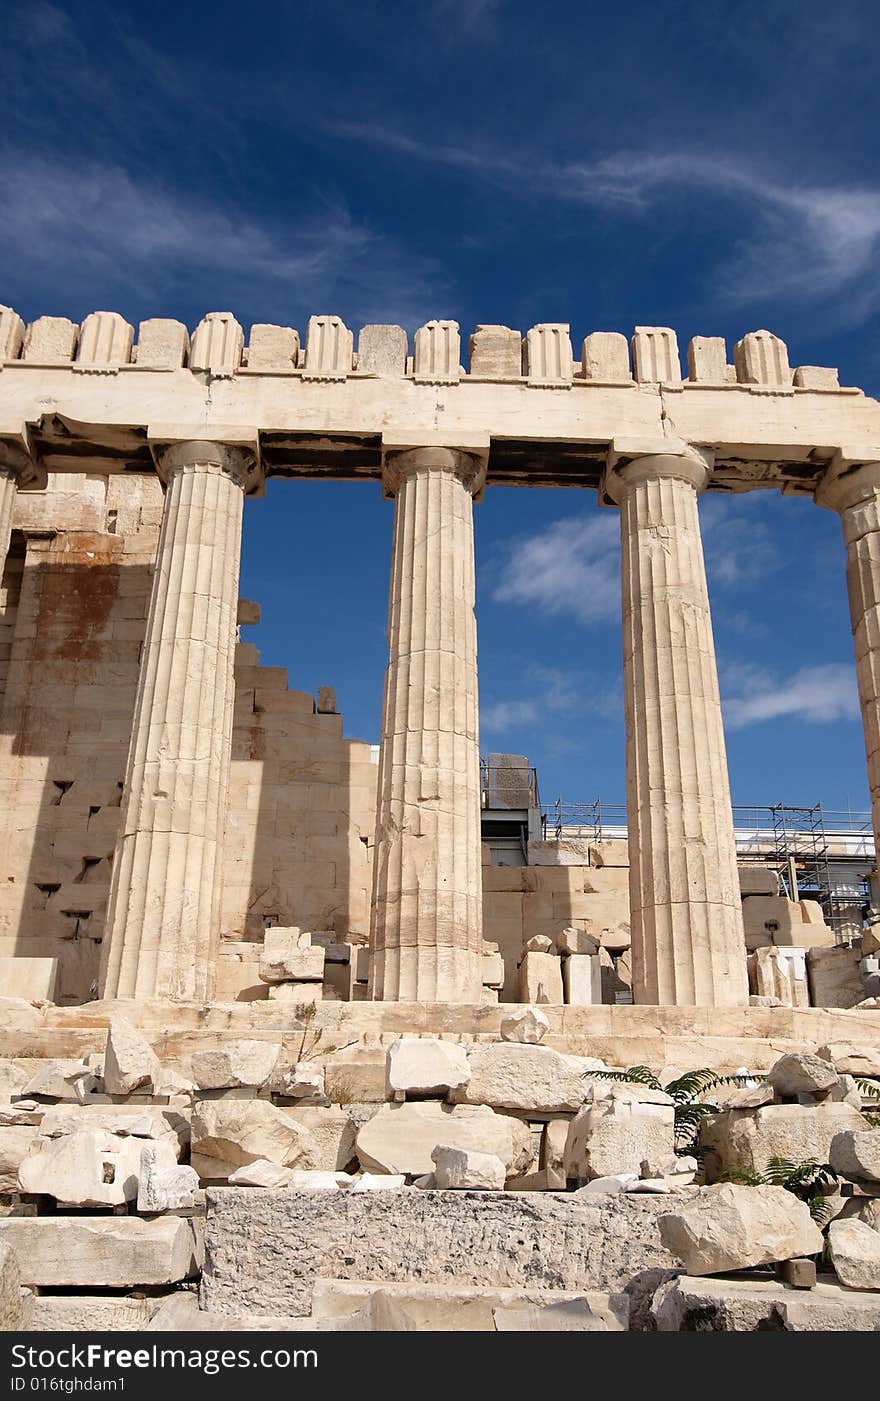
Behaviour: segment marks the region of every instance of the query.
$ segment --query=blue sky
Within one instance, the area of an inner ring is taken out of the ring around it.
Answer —
[[[433,0],[365,5],[333,0],[172,5],[28,2],[0,19],[7,115],[0,141],[1,298],[27,318],[113,308],[131,320],[172,315],[193,326],[206,310],[232,309],[244,325],[265,320],[304,328],[311,312],[338,312],[354,329],[369,321],[398,321],[410,330],[433,316],[458,319],[464,341],[476,323],[570,321],[575,347],[588,331],[662,323],[676,328],[683,351],[692,334],[725,335],[729,342],[765,325],[788,341],[793,364],[839,365],[842,381],[880,394],[880,209],[876,5],[802,0],[601,5],[575,0]],[[838,519],[811,504],[758,492],[740,500],[704,499],[702,512],[735,801],[868,805]],[[587,493],[494,489],[476,510],[483,747],[529,753],[546,797],[623,799],[617,520]],[[288,666],[293,687],[336,684],[349,735],[378,739],[391,519],[378,486],[281,483],[247,508],[241,593],[262,601],[264,624],[247,632],[268,664]]]

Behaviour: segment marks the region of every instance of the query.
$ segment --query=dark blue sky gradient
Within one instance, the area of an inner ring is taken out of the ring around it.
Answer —
[[[30,2],[0,17],[8,109],[0,144],[1,298],[27,317],[114,308],[131,320],[166,315],[194,325],[206,310],[231,309],[240,319],[304,326],[311,312],[335,311],[356,329],[367,321],[399,321],[410,330],[433,316],[458,319],[464,342],[476,323],[570,321],[575,349],[590,330],[673,325],[683,352],[692,334],[739,336],[765,325],[788,341],[793,364],[838,364],[842,382],[880,392],[880,205],[876,9],[872,3],[633,3],[621,8],[569,0],[539,7],[525,0],[422,0],[421,4],[320,2],[172,5]],[[770,493],[702,504],[735,801],[867,805],[861,729],[857,716],[839,524],[829,512]],[[622,799],[624,788],[614,520],[587,493],[490,490],[476,511],[483,748],[526,751],[537,765],[544,797]],[[336,684],[349,735],[378,738],[391,516],[377,486],[274,483],[247,511],[241,592],[262,601],[264,624],[248,631],[268,664],[288,666],[293,687]]]

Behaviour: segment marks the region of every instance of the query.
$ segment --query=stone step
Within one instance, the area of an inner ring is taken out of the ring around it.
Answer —
[[[529,1305],[538,1309],[585,1302],[604,1324],[606,1331],[627,1331],[629,1324],[629,1298],[626,1294],[595,1290],[578,1290],[468,1286],[451,1281],[445,1284],[332,1279],[315,1280],[312,1293],[312,1316],[313,1320],[345,1318],[362,1309],[376,1293],[381,1292],[402,1309],[420,1331],[496,1331],[493,1309],[518,1310]]]
[[[18,1261],[22,1284],[52,1288],[68,1286],[118,1288],[170,1284],[194,1277],[200,1268],[202,1251],[200,1239],[202,1223],[190,1218],[167,1216],[148,1220],[132,1216],[56,1215],[0,1218],[0,1241],[12,1247]]]
[[[658,1331],[702,1332],[721,1331],[747,1332],[764,1331],[880,1331],[880,1293],[843,1288],[833,1276],[820,1276],[815,1289],[800,1289],[769,1278],[765,1281],[719,1277],[694,1277],[683,1275],[660,1286],[650,1308]]]
[[[149,1297],[116,1296],[105,1294],[63,1294],[27,1293],[23,1303],[23,1328],[28,1331],[59,1332],[124,1332],[145,1330],[155,1314],[173,1294],[166,1294]]]

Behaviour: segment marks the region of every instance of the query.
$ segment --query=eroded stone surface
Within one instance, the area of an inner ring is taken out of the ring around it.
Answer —
[[[690,1275],[714,1274],[817,1253],[823,1249],[823,1236],[811,1218],[808,1206],[783,1188],[742,1186],[726,1183],[702,1189],[696,1198],[683,1207],[660,1218],[659,1226],[662,1243],[683,1265]]]

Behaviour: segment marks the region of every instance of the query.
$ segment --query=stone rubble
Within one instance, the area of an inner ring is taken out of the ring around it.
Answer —
[[[812,1220],[808,1206],[783,1188],[743,1186],[726,1183],[704,1188],[690,1204],[660,1217],[659,1226],[662,1243],[683,1265],[687,1273],[695,1275],[717,1274],[821,1252],[824,1243],[821,1232]]]

